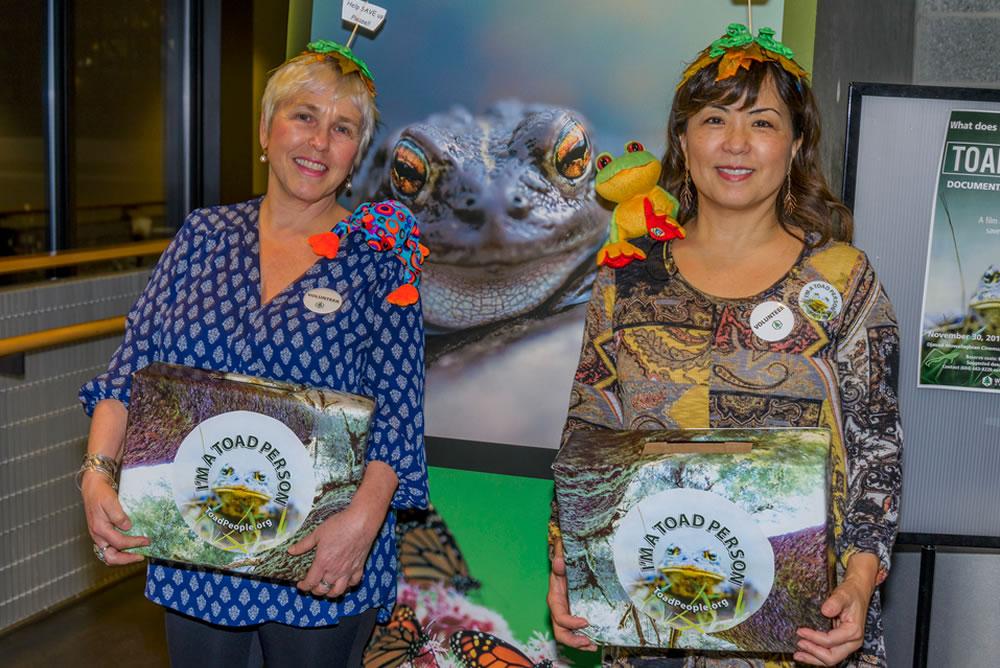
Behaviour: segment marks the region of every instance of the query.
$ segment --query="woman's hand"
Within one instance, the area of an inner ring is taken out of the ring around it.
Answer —
[[[368,554],[384,518],[384,513],[378,518],[368,517],[362,509],[352,504],[342,511],[330,517],[304,538],[287,549],[291,555],[300,555],[315,549],[313,562],[304,579],[296,584],[301,591],[331,598],[338,597],[361,581]]]
[[[597,647],[591,639],[574,632],[589,626],[589,622],[584,618],[571,615],[569,610],[568,591],[564,559],[559,538],[554,540],[554,549],[551,558],[551,564],[547,602],[550,612],[554,636],[557,641],[573,648],[588,651],[596,651]]]
[[[127,536],[120,532],[130,530],[132,524],[119,502],[117,494],[109,482],[102,474],[86,470],[81,481],[81,490],[90,535],[97,549],[98,557],[108,565],[123,565],[144,560],[142,555],[125,552],[126,549],[149,545],[148,538],[141,536]]]
[[[132,524],[119,502],[117,493],[106,476],[96,471],[88,470],[83,473],[80,486],[90,535],[95,543],[95,555],[108,565],[121,565],[138,562],[145,558],[141,555],[123,552],[127,549],[149,545],[148,538],[141,536],[126,536],[120,532],[130,530]],[[88,452],[118,459],[123,444],[128,415],[125,406],[117,400],[106,399],[97,403],[93,414],[88,441]]]
[[[398,480],[393,469],[382,461],[372,461],[366,467],[364,477],[351,502],[346,509],[328,518],[304,538],[288,548],[289,555],[301,555],[315,549],[313,561],[304,579],[296,584],[301,591],[334,599],[361,582],[367,557],[386,517]]]
[[[796,630],[800,638],[798,642],[799,651],[794,654],[794,660],[807,664],[822,666],[835,666],[862,647],[868,607],[875,588],[879,565],[878,557],[868,553],[855,553],[850,559],[844,580],[821,606],[821,614],[833,620],[833,628],[828,633],[806,628]]]

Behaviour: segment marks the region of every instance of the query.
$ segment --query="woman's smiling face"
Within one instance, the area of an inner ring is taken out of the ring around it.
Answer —
[[[336,97],[336,77],[331,74],[328,81],[318,81],[316,86],[303,90],[280,103],[272,118],[269,130],[262,123],[260,131],[261,144],[265,147],[269,165],[268,196],[286,196],[306,204],[312,204],[329,197],[333,197],[351,171],[360,140],[362,117],[360,110],[346,97]]]
[[[777,93],[773,83],[769,78],[761,88],[755,103],[744,110],[744,99],[729,105],[707,105],[687,120],[685,132],[680,137],[691,178],[698,193],[699,212],[713,209],[737,212],[754,210],[766,204],[772,207],[785,179],[791,161],[801,142],[795,138],[790,112]]]

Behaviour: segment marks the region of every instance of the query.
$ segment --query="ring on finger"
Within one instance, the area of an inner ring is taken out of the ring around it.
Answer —
[[[102,563],[107,564],[105,553],[107,546],[101,547],[95,543],[93,546],[93,551],[95,555]]]
[[[319,583],[319,586],[325,589],[329,589],[333,587],[332,583],[328,583],[325,579],[321,579]]]

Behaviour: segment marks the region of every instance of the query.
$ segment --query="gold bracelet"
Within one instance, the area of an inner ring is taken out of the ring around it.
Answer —
[[[119,468],[119,464],[113,458],[97,454],[87,454],[84,458],[82,465],[75,475],[75,479],[78,489],[82,489],[82,478],[86,471],[94,471],[106,477],[112,488],[118,492],[118,486],[117,479]]]
[[[83,462],[83,466],[91,465],[98,468],[106,469],[113,478],[117,478],[120,470],[120,464],[114,458],[100,454],[91,454],[89,453],[84,456]]]
[[[554,520],[550,520],[548,527],[548,542],[550,546],[554,545],[556,541],[561,541],[562,535],[560,527]]]

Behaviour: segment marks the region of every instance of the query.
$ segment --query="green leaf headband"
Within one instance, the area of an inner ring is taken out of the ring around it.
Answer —
[[[374,78],[366,63],[353,53],[349,47],[340,44],[329,40],[317,40],[307,44],[304,54],[314,54],[323,59],[329,58],[335,60],[338,64],[342,74],[346,75],[352,72],[357,72],[364,82],[373,99],[376,95]]]
[[[681,87],[696,73],[715,62],[719,62],[716,81],[720,81],[734,76],[740,68],[748,69],[753,62],[776,62],[784,69],[798,79],[808,77],[808,73],[793,60],[794,54],[791,49],[774,39],[775,31],[771,28],[764,27],[759,29],[757,37],[753,37],[748,28],[738,22],[727,25],[726,34],[711,43],[685,71],[677,88]]]

